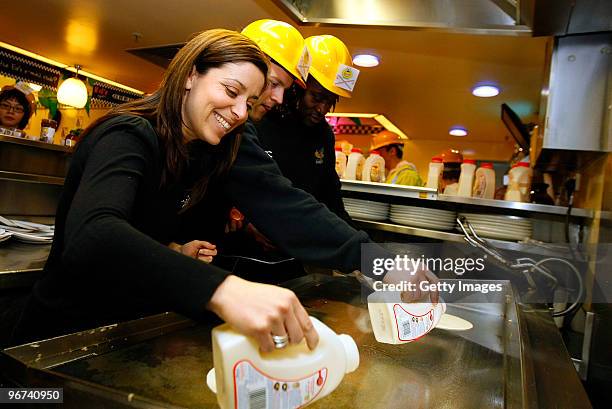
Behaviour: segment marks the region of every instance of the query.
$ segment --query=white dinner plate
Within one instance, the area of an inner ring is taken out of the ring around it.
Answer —
[[[12,220],[13,223],[17,225],[17,227],[21,227],[27,229],[32,229],[40,231],[52,231],[54,230],[54,226],[45,225],[43,224],[25,221],[17,220]]]
[[[390,220],[396,223],[403,225],[415,227],[419,227],[428,229],[445,230],[451,230],[454,228],[454,224],[446,223],[436,223],[424,221],[416,219],[410,219],[391,217]]]
[[[427,213],[444,214],[455,214],[455,212],[451,210],[436,209],[423,207],[414,206],[398,205],[391,205],[393,210],[404,211],[411,211],[419,213],[423,212]]]
[[[11,226],[16,227],[14,223],[10,220],[2,216],[0,216],[0,224],[7,226]]]
[[[348,204],[344,204],[345,208],[361,209],[366,210],[370,210],[387,211],[389,210],[388,206],[374,206],[358,205]]]
[[[22,242],[30,243],[43,244],[48,244],[52,243],[52,237],[42,237],[35,235],[18,232],[13,232],[13,234],[14,238]]]
[[[352,209],[348,208],[350,209],[346,209],[348,213],[356,213],[365,214],[380,215],[384,215],[384,216],[388,215],[388,212],[386,211],[376,211],[366,210]]]
[[[373,221],[377,221],[386,220],[386,216],[368,214],[355,212],[349,212],[349,214],[352,218],[359,219],[369,220]]]
[[[433,216],[415,215],[411,214],[397,213],[392,211],[389,214],[394,217],[407,218],[421,219],[426,220],[430,220],[434,222],[448,223],[452,223],[454,225],[456,221],[454,217],[439,217]]]

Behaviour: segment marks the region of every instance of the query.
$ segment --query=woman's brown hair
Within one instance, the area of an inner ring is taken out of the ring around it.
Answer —
[[[173,59],[165,73],[159,89],[152,94],[141,99],[118,106],[89,126],[84,133],[84,138],[94,128],[102,122],[118,115],[137,115],[153,121],[159,138],[165,150],[165,165],[162,172],[161,187],[166,186],[180,177],[189,158],[183,135],[182,105],[185,94],[185,84],[194,67],[199,74],[205,74],[210,68],[217,68],[225,64],[247,62],[254,64],[267,79],[269,59],[256,44],[238,32],[221,29],[212,29],[198,34],[183,47],[179,51]],[[194,185],[188,202],[182,211],[191,207],[201,200],[205,193],[210,179],[227,173],[235,159],[238,149],[242,127],[238,127],[223,138],[218,153],[222,158],[216,162],[211,172],[204,176]]]

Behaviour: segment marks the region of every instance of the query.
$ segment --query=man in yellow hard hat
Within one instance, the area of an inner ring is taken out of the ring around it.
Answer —
[[[329,35],[311,36],[305,40],[311,62],[305,90],[294,86],[286,96],[287,100],[279,110],[265,117],[257,126],[262,144],[271,154],[279,166],[284,176],[291,180],[294,185],[310,193],[318,200],[350,224],[352,220],[344,208],[340,192],[340,182],[335,170],[335,154],[334,149],[335,137],[331,128],[325,119],[325,115],[335,106],[340,97],[351,97],[359,72],[352,65],[352,58],[345,44],[336,37]]]
[[[393,184],[413,186],[422,186],[424,185],[418,173],[415,165],[403,159],[403,149],[405,141],[397,134],[387,130],[383,130],[372,138],[371,145],[371,151],[375,150],[379,152],[381,156],[385,161],[386,176],[386,183]]]
[[[267,19],[263,19],[251,23],[242,30],[242,34],[254,41],[271,59],[267,87],[252,108],[249,116],[252,121],[260,121],[264,115],[277,105],[282,103],[284,92],[296,81],[303,87],[308,74],[310,59],[302,36],[297,29],[285,22]]]

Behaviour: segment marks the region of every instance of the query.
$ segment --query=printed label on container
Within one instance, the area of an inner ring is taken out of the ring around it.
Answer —
[[[311,401],[320,393],[324,386],[328,376],[327,368],[323,368],[309,376],[299,379],[284,379],[274,378],[265,374],[257,368],[248,360],[238,361],[234,367],[234,396],[237,409],[293,409],[303,406]]]
[[[414,341],[426,334],[433,328],[434,319],[434,315],[433,309],[422,315],[415,315],[408,312],[400,304],[395,304],[393,308],[396,327],[399,340],[409,342]]]

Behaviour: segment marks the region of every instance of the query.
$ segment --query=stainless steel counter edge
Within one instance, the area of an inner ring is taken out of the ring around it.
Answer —
[[[435,201],[447,203],[453,203],[485,207],[503,209],[507,209],[530,212],[565,216],[567,212],[567,207],[499,200],[452,196],[438,194],[435,189],[424,188],[409,186],[404,186],[347,180],[342,180],[342,191],[365,193],[423,200],[423,204],[428,203],[425,201]],[[593,218],[594,213],[593,209],[572,208],[571,215],[576,217]]]
[[[41,274],[49,254],[51,245],[26,244],[14,242],[0,244],[0,290],[29,287],[39,278]]]

